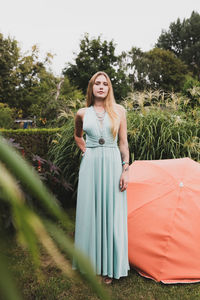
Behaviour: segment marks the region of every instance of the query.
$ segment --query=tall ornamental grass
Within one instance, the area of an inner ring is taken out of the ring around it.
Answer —
[[[71,195],[74,200],[76,197],[76,189],[78,182],[78,171],[81,159],[81,152],[77,146],[74,139],[74,116],[66,119],[66,123],[63,127],[61,132],[57,133],[55,137],[50,146],[49,153],[48,151],[49,158],[53,161],[55,165],[61,169],[63,175],[69,184],[73,187],[73,191]]]
[[[187,98],[185,94],[169,92],[171,93],[166,93],[160,90],[129,93],[129,95],[122,103],[128,112],[127,117],[128,137],[131,156],[132,160],[145,160],[166,159],[184,157],[189,157],[199,162],[200,152],[200,110],[199,105],[200,101],[199,94],[199,88],[188,89],[187,91],[189,95]]]
[[[138,111],[128,112],[127,120],[129,147],[132,160],[145,160],[168,159],[174,158],[189,157],[197,161],[200,161],[200,129],[198,120],[195,121],[191,116],[189,117],[183,113],[177,113],[173,111],[164,111],[156,109],[145,109],[142,111]]]
[[[130,154],[130,162],[137,160],[145,160],[168,159],[174,158],[189,157],[200,162],[200,109],[197,107],[191,110],[184,112],[181,105],[187,105],[188,103],[185,98],[173,93],[169,94],[165,94],[160,91],[147,92],[135,93],[131,98],[125,99],[122,105],[127,109],[127,125],[128,139]],[[66,115],[66,122],[62,130],[58,133],[50,146],[49,155],[56,165],[61,168],[66,179],[73,186],[74,190],[72,197],[75,201],[76,197],[78,178],[78,174],[81,158],[81,152],[78,148],[74,140],[74,114]]]

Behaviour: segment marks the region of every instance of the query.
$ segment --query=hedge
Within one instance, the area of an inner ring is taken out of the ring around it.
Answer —
[[[56,133],[59,133],[61,129],[59,128],[52,128],[48,129],[44,128],[40,129],[19,129],[15,130],[11,129],[0,129],[0,134],[2,134],[5,138],[9,139],[13,139],[15,143],[19,144],[23,149],[20,150],[23,152],[26,159],[31,160],[32,153],[33,154],[37,155],[45,159],[47,159],[47,155],[50,144],[50,143],[56,135]]]

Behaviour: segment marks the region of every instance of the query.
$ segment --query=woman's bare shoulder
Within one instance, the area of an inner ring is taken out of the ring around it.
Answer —
[[[78,116],[82,118],[83,119],[86,109],[86,107],[82,108],[81,108],[77,111],[76,116]]]
[[[117,111],[122,115],[126,112],[126,109],[121,105],[116,103],[115,106]]]

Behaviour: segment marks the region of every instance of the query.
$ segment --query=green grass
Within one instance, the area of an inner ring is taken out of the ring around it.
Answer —
[[[53,264],[50,258],[45,253],[43,254],[41,263],[42,275],[38,279],[35,273],[28,254],[17,246],[9,251],[10,264],[10,268],[13,272],[19,288],[22,292],[24,299],[45,300],[65,300],[96,300],[98,299],[85,282],[72,280],[65,277],[61,273]],[[132,269],[129,273],[128,277],[115,280],[111,286],[106,287],[113,300],[137,300],[141,299],[148,300],[196,300],[200,299],[200,284],[187,284],[165,285],[161,283],[157,283],[149,279],[143,278]]]
[[[28,300],[97,300],[97,297],[86,282],[81,281],[78,277],[75,279],[70,279],[64,276],[55,266],[51,259],[46,252],[42,249],[41,262],[41,268],[39,274],[35,271],[29,255],[27,251],[19,247],[14,240],[10,239],[9,244],[9,248],[6,255],[9,261],[9,267],[12,271],[18,287],[22,291],[23,299]],[[132,268],[128,277],[121,278],[120,280],[114,280],[113,284],[105,287],[110,295],[112,300],[164,300],[200,300],[200,283],[188,284],[165,285],[161,283],[157,283],[151,280],[142,277]],[[74,221],[74,212],[73,209],[70,213]]]

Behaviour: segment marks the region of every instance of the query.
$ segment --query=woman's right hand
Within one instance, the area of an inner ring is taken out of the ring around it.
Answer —
[[[79,109],[75,117],[75,128],[74,135],[75,141],[77,145],[80,149],[82,153],[82,157],[83,156],[86,150],[86,143],[83,137],[83,119],[85,111],[86,108],[82,108],[80,109]]]
[[[81,149],[82,155],[83,156],[84,156],[86,149],[85,147]]]
[[[80,151],[82,152],[81,155],[84,156],[86,149]]]

